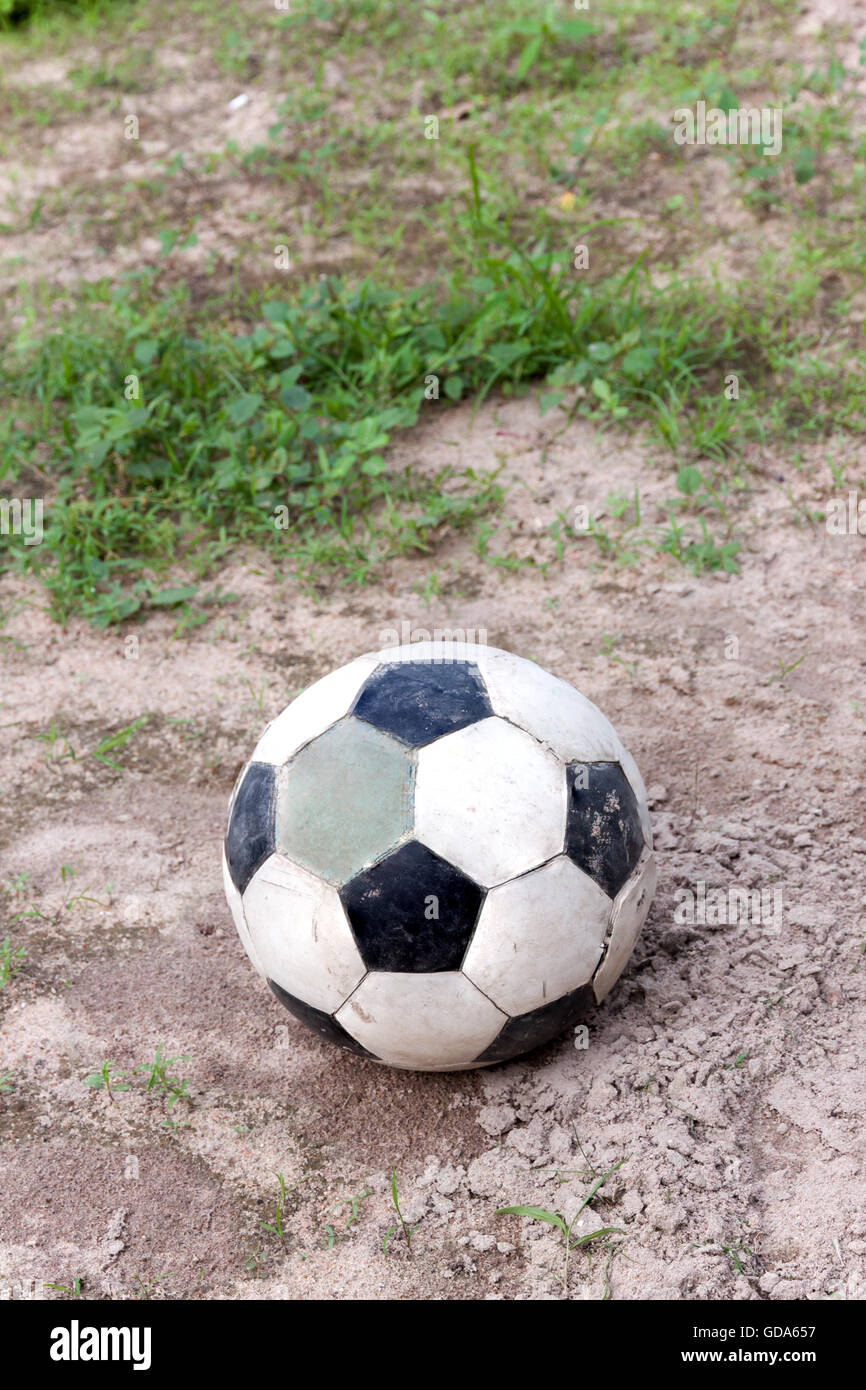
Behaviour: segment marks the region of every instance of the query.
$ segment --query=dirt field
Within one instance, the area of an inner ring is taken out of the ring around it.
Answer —
[[[331,575],[300,587],[270,554],[238,549],[203,586],[236,596],[195,627],[166,610],[100,632],[82,620],[53,623],[43,587],[14,571],[0,571],[0,947],[0,1190],[0,1297],[223,1299],[860,1299],[866,1296],[863,1039],[866,1029],[866,694],[866,546],[855,526],[835,535],[821,519],[829,498],[863,497],[863,441],[846,436],[753,447],[730,466],[743,481],[724,494],[740,572],[692,570],[663,549],[677,467],[653,437],[541,410],[537,394],[456,406],[443,398],[387,449],[388,467],[434,478],[446,466],[499,474],[506,500],[486,559],[475,535],[444,534],[428,557],[389,560],[374,586],[350,588]],[[416,638],[455,629],[534,660],[577,686],[608,715],[636,759],[651,797],[660,887],[631,964],[590,1023],[586,1048],[570,1035],[522,1061],[468,1074],[395,1072],[321,1044],[270,996],[245,957],[222,893],[219,851],[231,785],[266,723],[304,686],[357,655],[391,642],[394,627]],[[382,208],[364,203],[376,179],[333,158],[334,208],[320,229],[318,203],[239,157],[265,141],[280,102],[294,95],[291,46],[243,41],[258,3],[231,7],[243,33],[226,46],[216,11],[165,18],[175,31],[129,42],[93,33],[76,47],[22,54],[0,80],[4,129],[0,276],[13,329],[26,322],[26,294],[47,278],[41,312],[59,319],[81,285],[154,263],[189,283],[194,306],[236,275],[248,287],[270,279],[275,238],[293,243],[292,285],[328,271],[368,269]],[[779,180],[795,213],[740,199],[730,165],[706,150],[687,165],[695,212],[687,234],[670,221],[685,171],[662,160],[645,131],[645,158],[631,180],[587,175],[586,218],[623,214],[622,246],[660,253],[681,235],[683,263],[718,265],[725,282],[753,273],[763,250],[789,247],[811,186]],[[386,58],[364,52],[316,73],[316,91],[348,130],[405,119],[406,102],[377,87]],[[854,68],[866,29],[864,6],[818,0],[767,53],[823,62],[822,24],[850,26],[839,53]],[[395,193],[393,218],[448,205],[458,177],[445,159],[435,180],[419,165]],[[841,384],[864,318],[862,292],[841,324],[830,294],[848,266],[817,293]],[[556,1226],[496,1211],[520,1203],[571,1217],[605,1174],[574,1232],[615,1231],[566,1258]],[[557,560],[550,537],[581,507],[613,535],[572,539]],[[526,176],[527,204],[567,207],[566,185]],[[437,109],[438,74],[426,71],[412,107]],[[832,117],[835,88],[799,105]],[[864,80],[857,76],[851,117],[862,138]],[[822,205],[804,235],[834,239]],[[303,129],[277,152],[300,160],[309,142]],[[478,128],[496,128],[498,106],[476,102]],[[143,121],[136,147],[119,133],[129,112]],[[827,134],[821,175],[844,162]],[[746,921],[732,909],[738,888],[751,892]],[[637,487],[641,525],[624,531]],[[331,42],[325,19],[310,27],[316,43]],[[412,264],[411,237],[393,263]],[[152,1064],[170,1056],[163,1083]]]
[[[0,1270],[10,1279],[54,1282],[95,1295],[225,1298],[562,1298],[562,1241],[555,1227],[495,1213],[498,1206],[525,1202],[572,1216],[592,1180],[622,1161],[582,1220],[621,1228],[604,1251],[571,1256],[569,1296],[725,1298],[862,1297],[866,1268],[862,1062],[866,973],[863,920],[864,561],[863,539],[796,525],[770,476],[749,509],[754,519],[740,575],[690,578],[660,557],[599,577],[591,543],[547,576],[491,572],[458,540],[440,555],[443,595],[421,603],[418,562],[395,564],[376,593],[303,596],[252,557],[220,577],[244,602],[234,616],[172,641],[172,619],[156,616],[132,633],[59,632],[43,615],[40,595],[19,587],[21,606],[3,631],[3,880],[31,875],[6,904],[27,960],[3,992],[3,1063],[16,1085],[3,1099]],[[259,730],[298,689],[401,626],[470,628],[574,682],[608,713],[636,756],[651,791],[661,886],[631,967],[592,1021],[585,1051],[568,1037],[524,1061],[469,1075],[398,1074],[321,1045],[270,998],[247,963],[221,895],[218,857],[228,791]],[[452,413],[410,441],[420,468],[455,450],[482,469],[505,459],[516,548],[531,554],[541,522],[579,501],[598,508],[604,486],[639,484],[646,508],[666,485],[648,458],[581,423],[567,427],[528,401]],[[741,886],[782,895],[769,922],[683,922],[682,888]],[[190,1058],[172,1068],[190,1087],[170,1111],[142,1076],[111,1098],[82,1080],[106,1059],[128,1075],[159,1047]],[[111,767],[88,755],[106,735],[148,715]],[[392,1168],[412,1244],[390,1239]],[[272,1224],[278,1172],[288,1188],[282,1243],[260,1223]],[[810,489],[776,460],[805,508]]]

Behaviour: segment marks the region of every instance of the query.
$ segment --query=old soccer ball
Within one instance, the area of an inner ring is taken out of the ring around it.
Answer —
[[[398,1067],[436,1071],[489,1065],[523,1054],[574,1026],[617,980],[632,950],[655,891],[655,868],[645,790],[636,765],[603,713],[575,689],[531,662],[495,648],[430,641],[361,656],[306,689],[268,726],[237,781],[230,804],[223,864],[225,889],[234,920],[251,963],[290,1012],[324,1038],[360,1055]]]

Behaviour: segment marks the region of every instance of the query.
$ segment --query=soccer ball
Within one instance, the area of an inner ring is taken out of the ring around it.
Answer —
[[[225,890],[235,923],[252,964],[291,1013],[323,1037],[357,1054],[401,1068],[436,1071],[483,1066],[513,1058],[573,1027],[611,989],[631,953],[655,890],[655,867],[646,794],[638,769],[605,716],[588,699],[532,662],[493,647],[427,641],[364,655],[308,687],[268,726],[235,784],[222,862]]]

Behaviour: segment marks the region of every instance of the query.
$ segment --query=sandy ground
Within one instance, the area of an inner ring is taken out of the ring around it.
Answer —
[[[265,41],[257,45],[252,76],[220,71],[194,28],[186,29],[179,13],[166,40],[160,30],[148,36],[138,89],[85,90],[85,110],[75,72],[129,58],[128,39],[81,42],[64,54],[14,60],[0,76],[0,105],[6,88],[20,102],[32,94],[50,94],[60,103],[50,117],[15,130],[0,160],[0,286],[9,301],[13,326],[19,326],[18,287],[40,281],[51,283],[59,309],[65,289],[153,265],[185,279],[195,302],[208,296],[222,277],[238,274],[245,285],[273,284],[275,246],[289,245],[292,264],[279,277],[291,287],[324,273],[360,274],[369,269],[341,223],[311,231],[315,204],[298,198],[295,184],[262,179],[239,158],[258,147],[297,157],[306,150],[306,137],[287,127],[272,137],[283,103],[298,90]],[[593,173],[594,198],[582,220],[621,219],[606,235],[615,238],[623,263],[641,253],[677,261],[679,271],[731,280],[744,277],[768,247],[784,259],[791,230],[784,218],[769,219],[743,204],[729,162],[709,146],[689,150],[689,180],[651,151],[641,172],[624,182],[615,167],[604,165]],[[826,36],[833,34],[833,54],[855,78],[851,82],[857,129],[866,124],[866,71],[860,62],[866,37],[866,0],[810,0],[792,15],[791,33],[773,44],[780,63],[795,51],[806,72],[827,66]],[[405,98],[395,101],[376,88],[381,59],[371,50],[348,71],[330,59],[322,65],[321,95],[333,120],[358,125],[400,119],[431,106],[423,78],[407,84]],[[431,208],[464,189],[464,173],[442,167],[403,179],[391,190],[396,208]],[[693,226],[681,245],[663,205],[686,187],[701,206],[706,242],[696,244]],[[330,178],[334,197],[346,202],[371,178],[367,168],[338,167]],[[560,189],[520,170],[526,200],[557,202]],[[807,86],[785,109],[785,119],[796,119],[804,105],[832,109],[836,96],[816,96]],[[408,282],[427,277],[410,244],[395,251]],[[653,111],[641,106],[641,118],[665,125],[671,113],[664,103]],[[180,158],[185,172],[161,188],[172,160]],[[157,232],[169,228],[178,232],[177,244],[167,251]],[[789,181],[785,196],[795,212],[802,193]],[[843,198],[834,211],[843,220],[852,213]],[[242,0],[241,8],[257,12],[260,0]],[[125,122],[132,116],[138,123],[134,137]],[[478,119],[495,119],[478,106]],[[229,145],[238,157],[224,158]]]
[[[26,952],[0,997],[0,1147],[0,1297],[43,1296],[43,1283],[81,1284],[85,1297],[254,1298],[862,1298],[866,1292],[866,1195],[863,1176],[864,894],[864,540],[831,534],[806,518],[839,489],[825,460],[856,470],[863,458],[842,442],[805,454],[803,464],[757,454],[736,527],[745,537],[740,576],[694,575],[649,548],[636,566],[602,565],[593,541],[567,546],[563,564],[510,571],[481,564],[467,541],[448,540],[432,558],[394,563],[376,589],[300,591],[268,558],[248,553],[217,578],[240,598],[204,626],[178,636],[169,613],[105,634],[75,622],[64,633],[46,617],[42,592],[6,577],[0,585],[0,658],[0,933]],[[591,1022],[585,1050],[569,1037],[520,1062],[477,1073],[428,1076],[390,1071],[321,1045],[277,1005],[248,965],[222,896],[218,852],[230,786],[263,726],[298,690],[407,623],[418,637],[437,628],[469,628],[573,681],[615,721],[651,788],[660,872],[659,892],[630,967]],[[156,55],[161,87],[52,127],[0,170],[0,198],[15,227],[3,237],[2,283],[46,275],[62,287],[158,259],[160,249],[143,202],[140,236],[116,237],[104,187],[144,184],[178,148],[201,158],[231,139],[249,149],[270,127],[281,80],[266,69],[239,110],[227,104],[250,84],[228,75],[192,81],[191,58],[174,42]],[[583,505],[616,531],[604,498],[639,484],[645,535],[660,523],[673,480],[638,443],[540,414],[533,399],[471,410],[431,404],[431,421],[391,451],[395,465],[505,467],[508,531],[492,544],[528,561],[550,559],[549,523]],[[197,246],[174,255],[193,279],[210,260],[229,265],[250,233],[241,213],[266,208],[297,247],[297,274],[340,268],[351,257],[337,238],[324,255],[303,240],[304,207],[273,209],[262,189],[235,169],[191,178],[175,224],[199,215]],[[606,1243],[572,1255],[566,1284],[558,1231],[496,1210],[522,1202],[573,1215],[594,1179],[618,1165],[577,1228],[618,1227]],[[769,921],[682,920],[684,892],[748,887],[777,909]],[[820,0],[799,10],[791,35],[806,51],[825,22],[851,26],[844,62],[857,67],[864,6]],[[190,1091],[173,1109],[135,1073],[163,1044]],[[69,89],[69,62],[47,58],[3,77],[18,88]],[[147,715],[111,768],[91,755],[104,737]],[[133,1082],[112,1099],[83,1080],[107,1059]],[[391,1237],[391,1169],[412,1240]],[[270,1233],[279,1172],[289,1189],[282,1240]],[[126,112],[140,114],[143,136],[134,151],[120,133]],[[345,73],[328,77],[332,101],[354,110]],[[722,183],[713,225],[728,236]],[[651,178],[637,216],[660,198]],[[720,174],[706,157],[706,184]]]
[[[397,561],[375,590],[304,594],[266,558],[251,554],[218,576],[241,599],[204,626],[174,638],[171,614],[103,634],[75,622],[64,633],[47,619],[42,593],[7,578],[0,597],[12,614],[2,631],[0,932],[25,948],[24,968],[0,992],[0,1064],[15,1088],[0,1096],[0,1280],[16,1296],[79,1277],[86,1295],[272,1299],[859,1298],[866,1292],[866,1194],[863,1177],[864,891],[864,541],[802,520],[835,489],[821,450],[802,468],[754,457],[755,488],[736,523],[746,534],[739,576],[695,575],[652,550],[635,566],[601,565],[592,540],[568,546],[562,564],[509,572],[480,563],[467,541],[450,539],[432,560]],[[660,871],[658,895],[630,967],[591,1022],[585,1050],[569,1036],[522,1061],[470,1074],[399,1074],[320,1044],[271,999],[247,962],[221,894],[218,850],[230,786],[262,727],[300,688],[401,626],[469,628],[572,681],[604,709],[635,754],[651,793]],[[609,492],[639,485],[647,534],[672,480],[637,443],[546,415],[529,399],[470,410],[431,404],[431,420],[394,449],[395,462],[506,467],[510,547],[525,558],[549,556],[548,523],[581,504],[598,515]],[[576,1250],[564,1288],[561,1238],[555,1228],[495,1211],[522,1202],[573,1215],[593,1180],[621,1161],[578,1228],[619,1228],[591,1258]],[[682,921],[683,889],[738,886],[782,895],[771,921]],[[107,1058],[129,1075],[162,1045],[190,1059],[175,1066],[190,1092],[170,1110],[140,1074],[112,1099],[82,1079]],[[110,768],[91,756],[101,739],[148,714]],[[412,1242],[382,1239],[393,1220],[389,1187],[393,1167]],[[261,1226],[272,1221],[278,1172],[289,1187],[282,1242]],[[441,592],[425,604],[417,592],[435,565]]]

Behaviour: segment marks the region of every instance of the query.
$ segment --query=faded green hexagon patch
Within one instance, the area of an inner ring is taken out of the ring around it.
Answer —
[[[411,828],[413,816],[414,768],[409,752],[389,736],[350,715],[302,749],[278,774],[276,805],[276,850],[338,886],[395,846]]]

